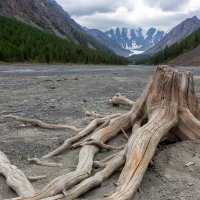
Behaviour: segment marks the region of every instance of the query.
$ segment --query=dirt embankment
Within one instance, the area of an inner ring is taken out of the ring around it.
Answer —
[[[174,66],[200,66],[200,44],[198,47],[193,50],[186,53],[180,56],[171,63],[173,67]]]
[[[119,112],[125,112],[130,109],[126,107],[113,107],[107,104],[108,98],[114,96],[118,91],[125,95],[129,98],[135,100],[139,97],[144,88],[149,76],[154,73],[155,68],[147,66],[131,66],[127,67],[121,66],[43,66],[21,65],[12,65],[6,66],[0,65],[0,115],[12,113],[17,115],[40,119],[52,123],[63,123],[73,125],[77,127],[84,128],[92,119],[84,116],[85,111],[96,111],[102,114],[107,114]],[[195,200],[199,200],[200,194],[200,142],[195,142],[186,141],[176,144],[163,144],[159,146],[153,160],[154,164],[148,168],[139,191],[134,198],[137,200],[187,200],[191,199]],[[63,167],[58,168],[39,166],[27,162],[27,158],[36,157],[40,157],[53,150],[63,143],[64,140],[75,134],[73,131],[65,130],[46,130],[29,125],[25,126],[21,123],[10,120],[1,119],[0,128],[0,150],[6,153],[12,164],[17,165],[27,176],[40,175],[48,175],[48,179],[33,182],[33,186],[38,190],[42,188],[55,177],[73,171],[78,161],[78,157],[79,149],[66,152],[61,155],[49,159],[49,161],[63,163]],[[115,189],[114,183],[118,179],[119,173],[116,173],[99,187],[85,194],[83,198],[92,200],[97,199],[102,199],[104,195]],[[17,195],[7,186],[4,178],[0,176],[0,199],[10,198]],[[195,68],[184,68],[184,70],[191,70],[195,76],[196,93],[200,95],[200,69]],[[120,135],[109,143],[115,146],[120,145],[126,142],[124,135]],[[101,159],[111,153],[102,151],[97,155],[95,159]],[[195,164],[188,167],[183,166],[190,161]]]

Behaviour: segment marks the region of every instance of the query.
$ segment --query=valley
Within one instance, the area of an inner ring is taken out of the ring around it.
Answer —
[[[156,67],[148,66],[127,66],[61,65],[45,65],[14,64],[10,65],[0,65],[0,81],[1,99],[0,110],[1,116],[12,113],[15,115],[39,119],[51,123],[59,123],[72,125],[81,128],[85,127],[93,118],[84,116],[86,111],[95,111],[106,115],[119,112],[124,113],[128,111],[129,107],[124,106],[114,107],[108,104],[108,99],[114,96],[116,92],[120,92],[132,100],[136,100],[140,95],[150,75],[154,73]],[[64,140],[76,134],[73,130],[50,130],[41,128],[7,119],[1,118],[1,123],[0,148],[8,157],[13,165],[15,165],[20,169],[28,176],[48,175],[46,179],[31,182],[37,191],[42,188],[55,177],[65,174],[74,170],[78,160],[78,155],[80,148],[72,150],[66,151],[62,154],[48,159],[49,162],[63,163],[62,167],[53,167],[41,166],[30,163],[26,159],[34,157],[40,157],[53,150],[62,144]],[[198,200],[200,195],[200,179],[199,175],[200,163],[199,157],[200,147],[199,141],[185,141],[175,144],[160,144],[153,159],[154,165],[149,166],[141,185],[140,191],[136,193],[134,200],[177,199],[181,200],[191,198],[194,200]],[[103,195],[111,192],[115,187],[113,183],[117,181],[120,172],[117,172],[100,186],[88,192],[81,197],[88,200],[103,199]],[[5,199],[17,196],[7,185],[4,177],[0,176],[0,199]],[[186,70],[190,70],[194,73],[196,94],[200,97],[200,68],[191,67],[181,69]],[[108,143],[115,146],[123,145],[127,141],[122,133],[120,135]],[[102,150],[95,158],[95,160],[101,159],[113,153],[117,152],[117,150],[108,151]],[[189,167],[183,167],[187,162],[194,162],[195,164]],[[94,172],[99,171],[94,168]]]
[[[76,199],[97,200],[199,200],[200,194],[200,72],[200,2],[191,0],[176,1],[142,0],[138,1],[108,0],[83,0],[79,1],[67,0],[0,0],[0,167],[0,200],[72,200]]]

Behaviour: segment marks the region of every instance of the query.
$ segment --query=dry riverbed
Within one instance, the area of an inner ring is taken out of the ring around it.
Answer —
[[[85,127],[91,120],[92,118],[85,117],[85,111],[96,111],[102,114],[107,114],[127,111],[128,107],[113,107],[108,104],[108,99],[119,92],[134,100],[138,98],[144,88],[149,76],[155,72],[155,67],[145,66],[88,66],[68,65],[64,66],[30,65],[19,65],[0,65],[0,115],[11,114],[32,118],[36,118],[51,123],[59,123],[72,125],[81,128]],[[200,142],[185,141],[175,144],[163,144],[159,146],[153,160],[154,164],[148,168],[141,186],[134,199],[139,200],[200,200]],[[0,118],[0,150],[6,154],[12,163],[22,170],[27,176],[48,175],[46,179],[33,182],[33,186],[37,191],[42,188],[55,177],[73,171],[78,161],[78,154],[80,149],[71,150],[50,159],[48,161],[64,163],[61,168],[40,166],[26,162],[28,158],[37,157],[41,157],[59,146],[68,138],[77,133],[67,130],[47,130],[27,125],[11,120]],[[119,175],[119,171],[101,185],[102,186],[92,190],[80,198],[93,200],[96,199],[102,199],[104,194],[107,194],[114,190],[114,185]],[[5,178],[0,175],[0,200],[17,196],[6,184]],[[195,77],[195,88],[199,98],[200,96],[200,68],[191,67],[181,69],[192,71]],[[122,134],[109,143],[116,146],[126,143],[126,141]],[[95,159],[101,159],[106,156],[111,152],[102,151]],[[183,165],[192,161],[194,165],[187,167]]]

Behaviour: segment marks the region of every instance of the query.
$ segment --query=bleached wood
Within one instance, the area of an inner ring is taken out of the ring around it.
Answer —
[[[100,185],[101,185],[101,183],[109,177],[125,163],[125,158],[124,153],[125,155],[125,150],[123,150],[116,155],[116,156],[106,163],[106,164],[105,168],[101,171],[98,172],[93,176],[87,179],[86,179],[71,189],[67,191],[67,194],[65,198],[64,196],[62,200],[66,200],[66,199],[70,200],[77,199],[78,197],[86,192],[91,189]]]
[[[80,144],[80,146],[90,145],[94,145],[107,150],[122,150],[120,149],[124,148],[124,146],[118,147],[117,147],[110,145],[105,144],[97,140],[91,139],[93,140],[87,140],[87,141]]]
[[[118,117],[123,114],[116,113],[118,114],[113,114],[109,116],[103,118],[99,118],[95,119],[85,128],[79,133],[73,137],[72,137],[68,139],[59,147],[53,151],[44,156],[43,157],[43,158],[47,158],[60,154],[66,150],[70,149],[75,142],[88,135],[92,132],[100,125],[104,123],[108,120],[112,119]]]
[[[27,197],[35,194],[34,188],[33,188],[31,184],[26,177],[22,171],[15,166],[11,164],[6,155],[2,152],[0,152],[0,174],[4,175],[6,177],[6,181],[8,185],[9,186],[20,196],[22,196]]]
[[[129,138],[127,134],[122,127],[121,130],[123,133],[126,139],[129,140]]]
[[[91,116],[97,118],[102,118],[107,116],[105,116],[100,114],[93,111],[89,112],[91,111],[86,111],[85,114],[86,116],[91,117]]]
[[[96,118],[82,131],[78,135],[66,140],[62,146],[44,157],[48,157],[56,155],[73,146],[83,145],[79,155],[79,161],[76,170],[67,174],[60,176],[53,180],[41,191],[35,195],[26,198],[22,197],[16,199],[31,200],[35,200],[44,199],[48,200],[59,199],[75,199],[92,188],[98,186],[113,173],[122,167],[123,168],[116,186],[116,190],[106,198],[110,200],[125,200],[132,199],[135,193],[138,189],[149,164],[151,161],[158,144],[165,139],[171,139],[174,141],[186,139],[195,140],[200,138],[199,104],[195,94],[193,77],[191,73],[187,72],[181,72],[176,69],[171,68],[167,66],[158,66],[155,75],[151,77],[145,89],[139,98],[134,104],[126,100],[124,96],[118,94],[118,104],[120,98],[124,100],[120,101],[131,107],[130,111],[124,114],[114,115],[106,117],[93,113],[90,115]],[[109,147],[105,144],[124,130],[132,131],[128,142],[123,150],[100,161],[94,161],[94,157],[102,147]],[[91,176],[93,167],[100,167],[100,171]],[[78,140],[92,133],[89,138],[83,139],[83,142]]]
[[[51,167],[61,167],[64,165],[61,163],[55,163],[44,161],[39,160],[41,159],[35,158],[28,158],[28,161],[34,163],[38,165],[48,166]]]
[[[45,179],[47,178],[47,175],[42,175],[38,176],[30,176],[26,177],[29,179],[27,180],[34,181]]]
[[[127,98],[119,93],[118,93],[111,99],[109,99],[109,103],[115,105],[126,105],[132,107],[134,103],[133,101]]]
[[[78,131],[81,130],[76,128],[76,127],[68,125],[54,124],[49,124],[37,119],[33,119],[25,118],[13,115],[4,115],[3,117],[5,118],[14,119],[14,120],[26,123],[29,123],[36,126],[47,129],[70,129],[74,131]]]

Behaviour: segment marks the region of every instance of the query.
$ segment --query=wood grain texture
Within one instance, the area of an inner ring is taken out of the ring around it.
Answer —
[[[35,193],[34,189],[31,184],[26,177],[22,171],[15,166],[11,164],[6,155],[2,152],[0,152],[0,173],[6,177],[6,181],[8,185],[9,186],[20,196],[27,197],[35,194]]]
[[[75,171],[65,174],[54,179],[44,188],[38,193],[29,197],[20,197],[15,199],[32,200],[36,200],[43,199],[48,200],[63,199],[72,200],[77,198],[91,189],[98,186],[120,168],[123,167],[118,181],[116,184],[116,190],[105,198],[109,200],[124,200],[133,199],[134,195],[139,188],[148,166],[151,162],[158,144],[166,139],[174,141],[179,141],[187,139],[192,140],[200,140],[199,104],[195,93],[193,75],[189,72],[182,72],[168,66],[158,66],[155,74],[149,80],[143,92],[135,103],[118,93],[110,102],[116,104],[123,104],[131,107],[130,111],[124,114],[113,114],[109,116],[100,115],[94,112],[88,113],[88,115],[96,118],[84,129],[76,135],[66,140],[63,145],[52,152],[44,156],[43,158],[54,156],[59,154],[73,147],[83,146],[80,151],[78,164]],[[99,152],[101,148],[105,148],[109,150],[119,150],[120,148],[105,144],[116,137],[122,131],[127,139],[127,143],[124,149],[100,161],[94,161],[94,156]],[[91,172],[96,166],[99,171],[91,176]],[[127,136],[126,131],[130,133],[130,137]]]

